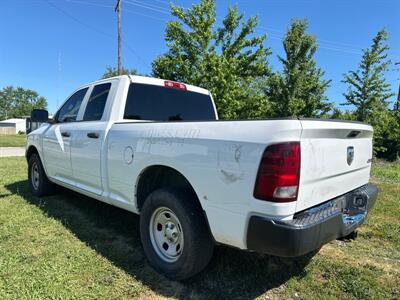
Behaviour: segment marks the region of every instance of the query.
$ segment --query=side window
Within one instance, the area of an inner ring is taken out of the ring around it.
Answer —
[[[102,117],[109,92],[111,87],[111,83],[104,83],[106,84],[101,84],[97,85],[94,87],[87,104],[84,115],[83,120],[83,121],[87,121],[100,120]]]
[[[75,121],[81,104],[85,96],[88,89],[89,88],[85,88],[78,91],[71,96],[64,104],[58,112],[55,118],[56,121],[61,123],[64,122],[73,122]]]

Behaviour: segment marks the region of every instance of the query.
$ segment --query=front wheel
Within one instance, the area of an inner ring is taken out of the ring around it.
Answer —
[[[186,279],[196,274],[205,268],[211,258],[214,246],[212,238],[207,228],[206,221],[200,206],[192,192],[183,190],[176,190],[160,189],[151,193],[147,198],[143,206],[140,223],[140,232],[144,251],[150,263],[155,269],[164,274],[169,278],[175,280],[181,280]]]
[[[49,181],[47,177],[42,164],[40,158],[38,154],[35,153],[30,156],[28,164],[28,178],[30,190],[37,196],[42,196],[52,194],[55,190],[55,185]]]

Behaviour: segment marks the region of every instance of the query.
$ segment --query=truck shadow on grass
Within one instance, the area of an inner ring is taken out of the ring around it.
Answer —
[[[34,196],[29,192],[27,179],[5,186],[11,193],[20,195],[28,202],[40,208],[46,215],[59,221],[77,237],[115,265],[142,282],[156,293],[169,297],[185,298],[189,297],[210,299],[223,298],[253,298],[283,284],[291,278],[302,278],[305,274],[305,267],[310,261],[312,254],[294,259],[286,259],[242,251],[224,246],[216,246],[213,258],[207,268],[197,276],[183,282],[176,282],[170,281],[157,273],[148,265],[141,246],[139,230],[139,217],[134,214],[62,188],[56,195],[40,198]]]

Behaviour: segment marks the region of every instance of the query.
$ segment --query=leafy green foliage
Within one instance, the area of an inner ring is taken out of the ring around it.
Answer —
[[[348,84],[348,90],[344,95],[346,99],[345,105],[353,105],[350,110],[343,111],[334,107],[324,94],[332,81],[324,79],[325,72],[316,64],[315,55],[318,48],[316,38],[307,32],[308,24],[306,20],[293,20],[283,42],[285,57],[278,57],[282,65],[282,70],[273,72],[268,63],[270,49],[265,46],[266,36],[253,34],[259,20],[254,17],[244,20],[243,14],[239,13],[237,6],[230,7],[220,26],[216,26],[215,0],[201,0],[199,4],[187,9],[172,5],[172,14],[177,20],[168,22],[165,35],[168,51],[154,60],[152,66],[153,76],[187,83],[203,87],[211,91],[221,119],[246,119],[268,117],[315,117],[364,121],[374,126],[374,153],[379,156],[394,159],[400,156],[400,133],[399,112],[388,110],[388,99],[393,95],[384,76],[391,62],[387,59],[387,33],[383,30],[378,32],[370,48],[364,50],[358,70],[348,72],[342,81]]]
[[[354,114],[357,120],[371,124],[374,128],[374,153],[379,156],[385,156],[393,159],[398,156],[400,150],[396,150],[400,139],[398,120],[396,116],[388,110],[388,99],[394,95],[391,91],[390,84],[386,82],[385,74],[391,63],[386,52],[390,49],[387,43],[388,35],[385,30],[380,30],[373,39],[372,44],[369,48],[363,50],[363,55],[357,71],[350,71],[344,75],[343,83],[348,84],[348,90],[344,95],[347,101],[342,105],[353,105],[355,108]]]
[[[318,117],[327,113],[333,107],[328,101],[324,93],[330,84],[330,80],[323,80],[324,72],[322,69],[317,67],[314,58],[317,47],[316,39],[306,32],[308,25],[307,20],[296,20],[295,18],[292,22],[283,42],[286,57],[278,57],[283,66],[282,72],[275,72],[268,81],[265,91],[271,103],[273,116],[278,117]]]
[[[178,20],[168,22],[166,30],[166,38],[168,52],[158,57],[153,63],[153,75],[157,77],[184,82],[206,88],[212,92],[220,118],[227,119],[256,117],[264,115],[267,105],[266,99],[257,88],[257,83],[261,78],[270,74],[270,70],[267,60],[271,50],[263,45],[266,37],[254,35],[254,29],[258,23],[256,16],[243,21],[244,15],[238,13],[238,7],[230,7],[227,14],[223,20],[221,27],[214,29],[216,19],[215,0],[203,0],[198,4],[186,9],[172,5],[172,13]]]
[[[391,160],[395,160],[400,158],[400,111],[392,110],[394,111],[386,111],[377,116],[377,121],[371,118],[370,123],[384,122],[383,124],[376,125],[374,126],[375,132],[374,131],[375,141],[375,147],[379,147],[377,153],[378,156]]]
[[[376,111],[386,111],[388,106],[387,100],[394,95],[391,91],[390,86],[386,81],[385,74],[391,63],[387,58],[389,47],[386,43],[389,34],[384,30],[380,30],[374,38],[371,47],[363,50],[363,55],[357,71],[350,71],[344,75],[343,83],[348,84],[348,90],[344,95],[346,99],[345,105],[352,105],[356,108],[355,113],[358,121],[363,121]]]
[[[47,102],[45,98],[41,96],[36,92],[32,90],[19,87],[8,86],[0,90],[0,120],[11,118],[17,118],[27,116],[29,116],[32,110],[36,108],[45,109],[47,106]]]
[[[336,107],[335,106],[332,110],[332,113],[324,116],[324,117],[332,119],[343,120],[356,120],[356,118],[353,112],[348,110],[344,111]]]
[[[113,77],[118,76],[118,69],[114,67],[108,66],[107,66],[106,70],[103,74],[101,78],[101,79],[105,79]],[[138,73],[136,69],[130,69],[122,68],[122,74],[125,75],[137,75]]]

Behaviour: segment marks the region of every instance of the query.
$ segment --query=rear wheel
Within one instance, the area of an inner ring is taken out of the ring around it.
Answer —
[[[173,211],[166,207],[160,207],[153,212],[150,220],[149,229],[150,240],[155,251],[160,258],[167,262],[174,262],[178,260],[182,253],[184,245],[184,234],[179,220]]]
[[[204,216],[200,206],[191,191],[177,190],[159,189],[150,194],[144,203],[141,215],[140,227],[141,239],[145,253],[151,265],[157,270],[173,280],[182,280],[190,277],[196,274],[205,268],[211,258],[214,246],[212,238],[208,230]]]
[[[49,181],[46,175],[42,164],[40,158],[38,154],[35,153],[30,156],[28,164],[28,176],[29,186],[32,192],[37,196],[42,196],[52,194],[55,190],[55,185]]]

